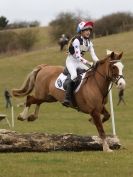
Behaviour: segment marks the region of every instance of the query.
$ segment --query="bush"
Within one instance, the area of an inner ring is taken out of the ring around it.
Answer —
[[[127,31],[128,30],[133,29],[133,14],[129,13],[115,13],[110,15],[109,15],[102,18],[96,21],[95,26],[95,32],[96,36],[102,36],[118,33],[123,31]]]
[[[17,42],[18,44],[17,39],[18,41],[17,34],[15,32],[9,31],[1,31],[0,34],[0,53],[9,51],[14,50],[16,50],[18,47],[18,45]]]
[[[36,27],[40,26],[40,23],[37,21],[28,22],[24,21],[19,21],[21,22],[16,22],[8,24],[7,28],[8,26],[8,30],[9,29],[24,28],[31,27]]]
[[[39,27],[40,25],[41,24],[37,21],[34,21],[29,23],[29,27]]]
[[[18,38],[19,44],[22,50],[23,49],[27,51],[29,51],[33,46],[37,40],[37,32],[33,31],[29,29],[21,32],[20,31]]]
[[[20,50],[24,50],[29,51],[33,46],[37,40],[37,31],[29,30],[30,29],[23,31],[22,31],[18,33],[17,33],[13,31],[1,31],[0,34],[0,53],[4,53],[9,51]]]
[[[8,21],[6,17],[2,16],[0,18],[0,29],[2,29],[6,27],[9,21]]]
[[[51,36],[53,36],[53,38],[57,40],[57,38],[58,40],[61,34],[66,34],[66,36],[70,37],[75,34],[76,30],[76,25],[77,27],[78,21],[76,15],[72,13],[60,13],[56,18],[55,20],[51,21],[49,25],[51,26]]]

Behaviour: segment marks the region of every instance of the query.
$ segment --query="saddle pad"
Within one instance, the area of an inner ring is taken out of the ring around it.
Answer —
[[[61,90],[65,91],[63,87],[63,85],[67,77],[67,76],[62,73],[58,76],[58,77],[55,82],[55,87]],[[78,92],[78,91],[80,88],[86,73],[82,73],[84,74],[81,74],[82,78],[80,83],[77,88],[76,87],[75,93]]]

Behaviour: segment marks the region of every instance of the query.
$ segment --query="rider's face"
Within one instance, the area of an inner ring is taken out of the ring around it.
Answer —
[[[85,29],[87,30],[83,30],[81,33],[81,35],[85,38],[89,38],[91,33],[91,29]]]

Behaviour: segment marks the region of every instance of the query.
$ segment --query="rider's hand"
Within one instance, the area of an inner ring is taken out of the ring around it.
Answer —
[[[93,64],[85,59],[82,61],[87,67],[88,65],[89,69],[92,65]]]
[[[98,60],[94,62],[93,64],[94,68],[95,66],[96,68],[99,62],[99,60]]]
[[[81,62],[84,64],[89,64],[89,63],[86,59],[82,58],[81,57]]]

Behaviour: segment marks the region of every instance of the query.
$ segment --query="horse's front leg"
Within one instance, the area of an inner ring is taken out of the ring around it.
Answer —
[[[102,110],[101,115],[102,113],[104,117],[102,119],[102,123],[103,123],[108,120],[109,120],[110,116],[110,115],[105,106],[104,106]]]
[[[101,113],[103,115],[102,122],[103,123],[107,121],[108,119],[109,121],[110,115],[105,106],[104,105]],[[90,118],[89,121],[90,123],[94,124],[93,119],[94,118]]]
[[[99,135],[102,140],[103,144],[103,151],[110,152],[112,152],[112,150],[110,149],[106,139],[105,131],[104,131],[102,123],[100,116],[100,113],[98,111],[94,110],[91,114],[91,115],[93,118],[94,123],[98,131]]]

